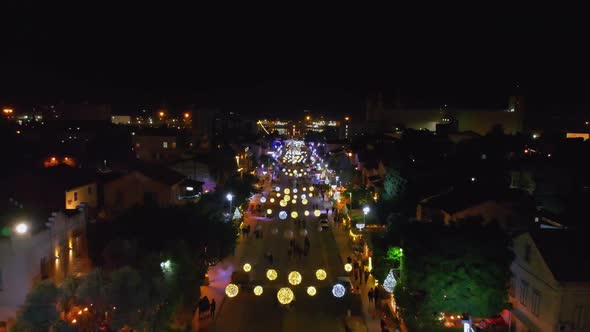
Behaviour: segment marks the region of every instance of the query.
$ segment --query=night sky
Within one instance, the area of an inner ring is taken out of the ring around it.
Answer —
[[[255,115],[288,114],[305,109],[332,114],[361,112],[369,93],[381,92],[386,102],[411,107],[431,107],[447,104],[453,107],[504,107],[517,82],[530,110],[537,111],[577,111],[587,109],[590,103],[590,91],[583,22],[565,14],[518,12],[503,8],[493,12],[480,9],[468,14],[455,11],[450,16],[435,10],[430,14],[421,11],[408,14],[400,10],[384,11],[377,8],[348,12],[269,8],[229,11],[206,8],[184,8],[56,7],[52,4],[42,8],[34,4],[4,10],[1,93],[2,103],[67,102],[85,101],[110,103],[123,110],[164,103],[170,106],[191,104],[221,108]]]

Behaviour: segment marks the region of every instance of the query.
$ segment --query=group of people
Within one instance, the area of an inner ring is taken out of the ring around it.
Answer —
[[[199,317],[204,317],[204,314],[208,312],[210,318],[214,318],[215,314],[216,307],[216,303],[215,299],[211,299],[211,303],[206,295],[199,300],[198,307],[199,313]]]
[[[289,258],[297,258],[300,262],[303,256],[307,256],[309,254],[310,246],[310,241],[309,239],[306,235],[304,241],[303,245],[303,249],[294,239],[291,239],[289,243],[288,254]]]

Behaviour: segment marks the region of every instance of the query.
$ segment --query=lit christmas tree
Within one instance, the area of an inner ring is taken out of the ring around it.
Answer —
[[[390,293],[393,293],[393,290],[397,282],[393,273],[393,271],[391,268],[383,284],[384,289]]]

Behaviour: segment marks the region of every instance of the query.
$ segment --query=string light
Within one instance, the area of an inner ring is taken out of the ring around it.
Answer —
[[[228,297],[232,298],[238,295],[239,291],[239,289],[237,285],[233,284],[228,284],[225,289],[225,292]]]
[[[272,269],[268,269],[266,273],[266,277],[270,280],[272,281],[276,279],[278,276],[278,274],[276,270]]]
[[[243,270],[246,272],[250,272],[252,268],[250,264],[249,263],[245,263],[243,266]]]
[[[294,293],[291,289],[287,287],[282,287],[277,293],[277,297],[278,301],[282,304],[288,304],[293,301],[294,297]]]
[[[340,284],[335,284],[332,289],[332,293],[335,297],[340,298],[344,296],[345,292],[346,291],[344,286]]]
[[[307,289],[307,294],[311,296],[315,296],[317,292],[315,287],[313,286],[309,286]]]
[[[327,276],[327,275],[326,271],[322,269],[318,269],[315,274],[317,279],[320,280],[325,280]]]
[[[347,272],[351,272],[352,270],[352,265],[350,263],[346,263],[344,266],[345,271]]]
[[[289,283],[293,285],[298,285],[301,283],[302,277],[300,273],[296,271],[293,271],[289,273],[288,278]]]
[[[262,286],[259,285],[255,287],[253,291],[256,296],[260,296],[263,292],[263,290]]]

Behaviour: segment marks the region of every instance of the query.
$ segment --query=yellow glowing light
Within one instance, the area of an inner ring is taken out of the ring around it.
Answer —
[[[184,118],[189,118],[190,116],[190,114],[188,113],[184,113]]]
[[[294,197],[292,198],[297,199],[298,196],[296,194],[292,196]]]
[[[312,186],[310,186],[309,189],[310,192],[313,192],[314,191],[314,187]]]
[[[307,289],[307,294],[311,296],[315,296],[317,292],[315,287],[313,286],[309,286]]]
[[[267,214],[270,214],[268,215],[272,214],[272,209],[267,209],[266,213],[267,211]]]
[[[76,318],[75,320],[74,318],[71,322],[73,323],[71,324],[76,324],[77,322]]]
[[[370,255],[368,258],[368,271],[371,272],[373,267],[372,266],[372,258]]]
[[[317,279],[320,280],[325,280],[327,276],[327,275],[326,271],[322,269],[318,269],[315,274]]]
[[[308,203],[308,200],[304,198],[303,200],[302,198],[302,204],[305,205]]]
[[[160,117],[162,117],[166,114],[162,111],[160,111],[159,114]]]
[[[263,290],[262,286],[259,285],[255,287],[253,291],[256,296],[260,296],[263,292]]]
[[[313,194],[311,193],[308,194],[309,197],[313,197]]]
[[[274,198],[270,198],[270,203],[274,203],[275,201],[275,199]]]
[[[269,269],[268,271],[267,269],[266,276],[270,281],[275,280],[278,276],[278,275],[277,271],[273,269]]]
[[[287,287],[282,287],[277,293],[277,297],[278,301],[282,304],[288,304],[293,301],[294,297],[294,293],[291,289]]]
[[[348,263],[344,265],[344,268],[346,272],[351,272],[352,270],[352,265],[349,263]]]
[[[302,190],[305,191],[307,190],[306,187],[303,187]]]
[[[281,197],[281,193],[277,193],[276,195],[277,197]]]
[[[233,284],[228,284],[225,289],[225,292],[228,297],[232,298],[238,295],[239,291],[239,289],[237,285]]]
[[[300,273],[296,271],[293,271],[289,273],[288,278],[289,283],[293,285],[297,285],[301,283],[302,277]]]
[[[285,188],[284,191],[284,193],[288,195],[290,193],[290,189],[289,188]]]
[[[281,207],[285,207],[287,205],[287,201],[281,200],[279,204],[280,204]]]
[[[287,194],[286,194],[283,199],[283,200],[288,201],[292,200],[291,199],[291,196],[290,196]]]
[[[309,216],[309,211],[307,210],[305,210],[304,213],[305,216]]]
[[[293,204],[297,203],[296,202],[296,200],[294,199],[290,202]]]
[[[295,219],[296,218],[298,217],[298,213],[296,211],[292,211],[294,212],[291,212],[291,217]]]
[[[252,268],[252,267],[249,263],[245,263],[243,266],[243,270],[246,272],[250,272]]]
[[[321,214],[320,210],[316,209],[314,212],[314,215],[317,217],[319,217]]]

